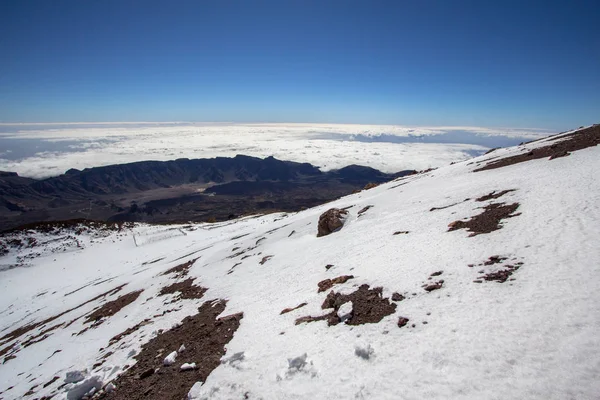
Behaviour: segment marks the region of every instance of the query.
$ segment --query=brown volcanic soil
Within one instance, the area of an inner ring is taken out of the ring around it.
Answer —
[[[333,311],[324,315],[315,317],[307,316],[296,319],[296,325],[307,322],[312,322],[320,320],[327,320],[329,326],[336,325],[341,322],[336,313],[344,303],[351,301],[353,305],[352,316],[345,323],[349,325],[359,325],[369,323],[378,323],[386,316],[395,312],[397,306],[387,298],[383,298],[381,287],[369,289],[369,285],[363,284],[353,293],[345,295],[331,291],[327,296],[321,307],[325,309],[333,308]]]
[[[326,279],[318,283],[318,293],[325,291],[337,284],[341,284],[346,282],[349,280],[354,278],[354,276],[352,275],[345,275],[330,279]]]
[[[495,169],[531,160],[549,157],[550,160],[560,157],[568,156],[571,152],[595,146],[600,144],[600,125],[597,125],[563,136],[555,138],[556,142],[549,145],[531,150],[527,153],[501,159],[491,162],[480,168],[474,170],[473,172]]]
[[[136,300],[142,292],[142,290],[138,290],[121,296],[114,300],[106,303],[99,308],[94,311],[86,316],[84,323],[95,322],[108,317],[112,316],[126,306],[130,304]]]
[[[497,199],[510,192],[516,191],[516,189],[511,189],[507,190],[504,190],[497,193],[495,192],[497,191],[493,191],[490,193],[481,197],[477,198],[476,201],[481,202],[493,199]]]
[[[181,278],[187,275],[190,268],[195,262],[198,258],[197,258],[176,266],[166,271],[161,274],[162,275],[174,274],[176,279],[177,278]]]
[[[450,224],[448,231],[452,231],[460,229],[466,229],[471,232],[470,237],[491,232],[502,228],[500,221],[504,219],[520,215],[521,214],[513,214],[519,206],[519,203],[515,203],[508,205],[501,203],[493,203],[485,207],[482,213],[472,217],[467,221],[455,221]]]
[[[200,299],[206,291],[207,289],[202,287],[193,285],[194,278],[189,278],[185,280],[162,288],[159,294],[159,296],[176,293],[179,292],[178,300],[183,299]]]
[[[199,381],[205,382],[210,373],[220,364],[220,359],[225,353],[225,346],[232,338],[239,325],[243,315],[236,314],[217,319],[218,315],[225,310],[226,301],[220,300],[213,305],[214,301],[207,301],[199,309],[198,314],[185,318],[180,325],[159,335],[142,346],[141,352],[135,357],[137,363],[114,381],[116,388],[114,392],[101,396],[100,398],[119,400],[179,400],[184,399],[192,386]],[[175,364],[168,366],[163,366],[163,360],[168,354],[179,349],[183,343],[185,350],[178,355]],[[180,366],[184,363],[196,362],[196,370],[180,371]]]

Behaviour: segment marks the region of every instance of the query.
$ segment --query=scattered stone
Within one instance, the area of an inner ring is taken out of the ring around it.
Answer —
[[[391,299],[394,301],[401,301],[405,299],[405,296],[402,295],[396,292],[392,294]]]
[[[325,266],[326,270],[328,270],[334,266],[333,264],[329,264]]]
[[[380,185],[379,183],[374,183],[370,182],[372,183],[368,183],[364,186],[363,190],[368,190],[376,187]]]
[[[491,265],[500,263],[507,259],[507,257],[503,257],[496,255],[494,256],[489,257],[489,259],[483,263],[485,266],[489,266]]]
[[[444,271],[439,271],[435,272],[430,275],[431,277],[438,276],[444,273],[442,272]]]
[[[399,317],[398,322],[397,324],[399,328],[401,328],[405,326],[409,321],[409,319],[405,317]],[[414,328],[414,325],[413,326]]]
[[[408,232],[410,231],[397,231],[393,233],[393,235],[406,234],[410,233]]]
[[[300,308],[306,306],[307,304],[305,301],[297,306],[292,308],[286,308],[281,311],[280,314],[281,315],[285,314]]]
[[[440,289],[443,285],[443,281],[438,281],[438,282],[431,284],[425,286],[424,289],[425,291],[429,292]]]
[[[330,279],[326,279],[318,283],[318,293],[325,291],[329,289],[335,285],[344,283],[349,280],[354,278],[354,276],[352,275],[345,275]]]
[[[335,208],[332,208],[322,214],[319,219],[318,226],[318,230],[317,237],[320,237],[328,235],[342,228],[345,222],[348,211]]]
[[[151,368],[147,369],[141,373],[140,372],[139,379],[144,379],[154,374],[155,370],[154,368]]]
[[[264,256],[260,262],[258,263],[261,265],[263,265],[274,256],[270,255],[267,255],[269,256]]]
[[[507,265],[505,269],[494,272],[489,273],[481,277],[482,278],[487,281],[496,281],[500,283],[504,283],[514,272],[520,268],[520,266]]]

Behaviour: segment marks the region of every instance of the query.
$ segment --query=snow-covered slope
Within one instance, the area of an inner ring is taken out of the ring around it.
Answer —
[[[18,233],[13,238],[35,237],[37,246],[14,248],[0,259],[0,353],[5,361],[0,367],[0,398],[82,398],[92,387],[98,398],[181,398],[181,392],[198,399],[426,399],[595,399],[600,392],[600,247],[597,240],[600,235],[600,148],[595,145],[549,161],[547,157],[474,173],[486,164],[562,142],[553,138],[493,152],[478,158],[401,179],[298,213],[250,217],[226,223],[168,227],[139,225],[97,235],[85,231],[62,236],[51,233]],[[348,216],[342,229],[322,238],[316,235],[319,216],[330,208],[347,208]],[[218,319],[206,345],[194,351],[195,333],[212,326],[210,321],[199,324],[185,317],[198,314],[204,319],[211,308],[230,318]],[[324,301],[337,296],[336,309],[322,308]],[[152,368],[134,374],[136,361]],[[218,344],[226,349],[225,355],[211,349]],[[309,323],[307,319],[328,314],[327,318]],[[339,283],[322,281],[350,275]],[[284,314],[281,310],[305,304]]]

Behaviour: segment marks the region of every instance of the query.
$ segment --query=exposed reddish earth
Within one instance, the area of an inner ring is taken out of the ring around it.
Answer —
[[[169,294],[179,293],[177,300],[182,299],[199,299],[203,296],[207,289],[202,287],[193,285],[194,278],[189,278],[181,282],[178,282],[168,286],[162,288],[158,296]]]
[[[321,307],[323,309],[332,309],[334,310],[324,315],[314,317],[310,316],[301,317],[296,320],[295,325],[322,320],[327,320],[329,326],[340,324],[341,320],[336,313],[342,305],[350,301],[353,307],[352,315],[346,320],[346,324],[351,325],[359,325],[367,323],[378,323],[386,316],[395,312],[397,306],[388,299],[382,296],[382,288],[380,287],[369,289],[369,285],[363,284],[355,292],[345,295],[331,291],[327,296]]]
[[[331,279],[326,279],[318,283],[318,287],[319,287],[318,291],[319,293],[327,290],[337,284],[341,284],[346,282],[349,280],[354,278],[354,276],[352,275],[344,275]]]
[[[452,231],[460,229],[466,229],[472,233],[468,236],[475,236],[481,234],[485,234],[502,228],[500,221],[504,219],[520,215],[521,214],[513,214],[519,206],[519,203],[515,203],[508,205],[501,203],[494,203],[483,207],[484,211],[482,213],[472,217],[467,221],[455,221],[450,224],[448,231]]]
[[[291,308],[286,308],[281,311],[280,314],[281,315],[285,314],[300,308],[305,306],[308,304],[304,302],[295,307]]]
[[[488,163],[484,166],[473,171],[476,172],[494,169],[532,160],[548,157],[550,160],[561,157],[568,156],[571,152],[580,150],[600,144],[600,125],[593,125],[592,127],[586,128],[570,134],[550,139],[556,143],[534,149],[526,153],[500,159]]]
[[[195,262],[198,258],[191,260],[182,264],[176,266],[162,273],[162,275],[166,275],[173,274],[175,275],[175,278],[181,278],[187,275],[190,268]]]
[[[114,300],[106,303],[86,316],[84,323],[88,323],[92,322],[96,325],[101,324],[103,319],[113,316],[115,314],[123,308],[132,303],[137,299],[142,292],[142,290],[138,290],[121,296]]]
[[[507,190],[504,190],[496,193],[496,191],[492,191],[492,192],[486,195],[480,197],[476,199],[476,201],[481,202],[493,199],[497,199],[510,192],[516,191],[516,189],[511,189]]]
[[[225,353],[225,346],[232,338],[239,325],[243,315],[238,314],[217,318],[225,309],[226,301],[206,301],[199,309],[197,314],[185,318],[180,325],[160,334],[142,346],[140,353],[135,358],[138,362],[112,382],[116,387],[116,391],[109,393],[104,393],[100,398],[119,400],[183,400],[192,386],[198,381],[205,382],[210,373],[221,363],[221,358]],[[183,343],[185,350],[178,354],[175,364],[167,366],[163,365],[163,359],[170,353],[179,349]],[[185,371],[180,370],[182,363],[196,363],[196,368]]]

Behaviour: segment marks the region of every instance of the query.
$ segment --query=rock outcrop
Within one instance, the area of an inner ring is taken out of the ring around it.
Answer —
[[[325,236],[330,234],[340,229],[344,224],[348,212],[349,211],[335,208],[333,208],[328,210],[319,217],[317,237]]]

